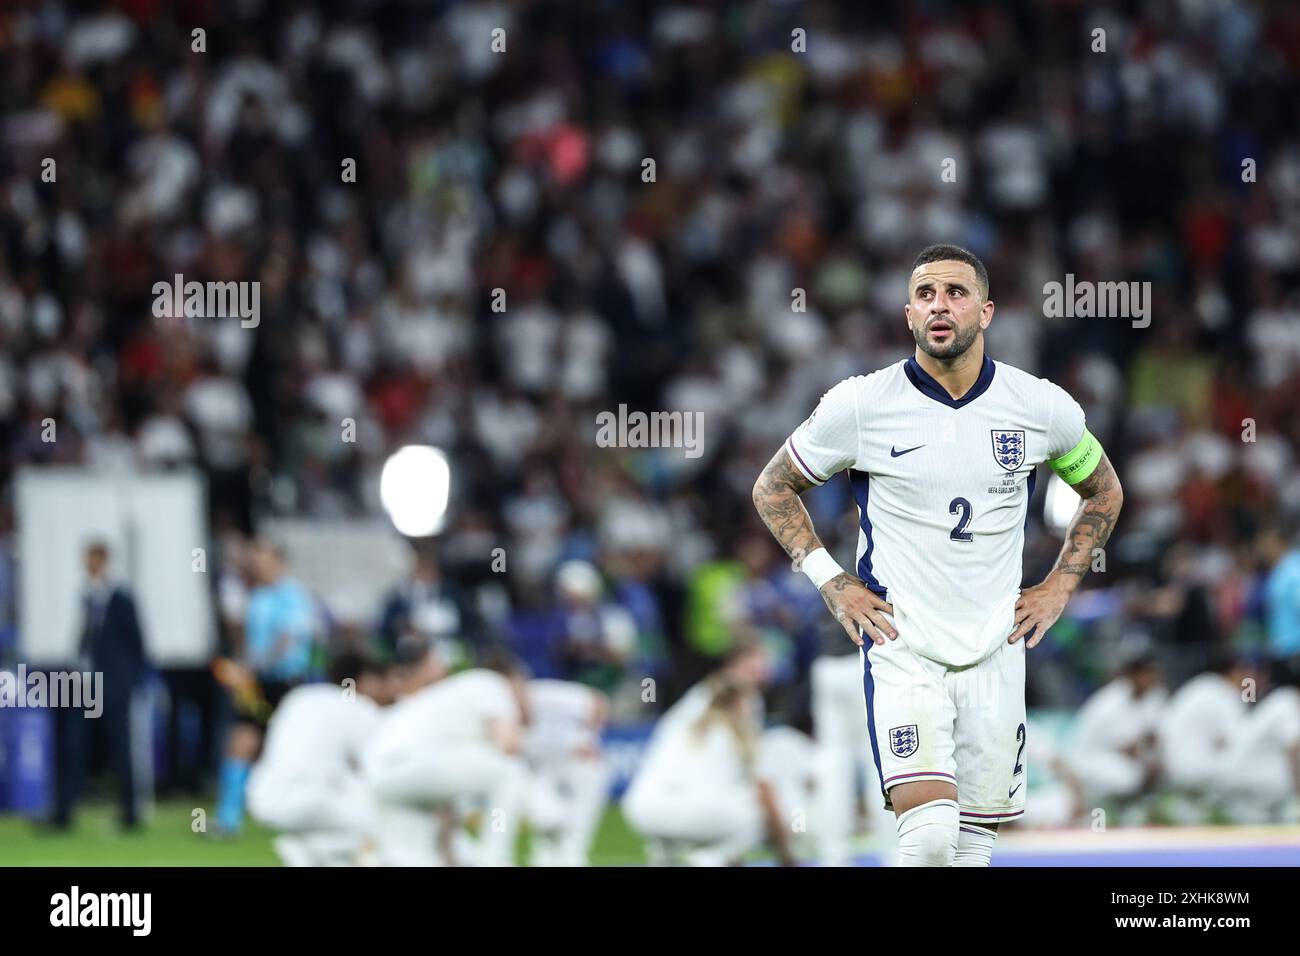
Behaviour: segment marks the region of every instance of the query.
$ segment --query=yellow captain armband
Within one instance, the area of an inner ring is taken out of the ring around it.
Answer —
[[[1049,465],[1056,474],[1068,484],[1074,485],[1088,478],[1095,470],[1104,455],[1104,450],[1095,437],[1085,429],[1083,436],[1077,445],[1063,456],[1048,461]]]

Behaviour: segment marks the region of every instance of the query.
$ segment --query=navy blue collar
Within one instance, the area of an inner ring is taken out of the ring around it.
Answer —
[[[973,386],[960,399],[954,399],[943,386],[920,366],[914,356],[908,358],[904,365],[904,371],[908,379],[917,390],[928,397],[954,408],[960,408],[976,399],[988,389],[993,380],[996,367],[993,361],[985,354],[979,376]]]

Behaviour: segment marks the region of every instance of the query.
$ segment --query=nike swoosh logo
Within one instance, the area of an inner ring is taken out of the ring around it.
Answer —
[[[1008,795],[1008,799],[1012,799],[1022,784],[1018,784],[1010,790]]]
[[[918,449],[925,447],[925,445],[921,445],[899,451],[891,445],[891,457],[895,458],[900,457]]]

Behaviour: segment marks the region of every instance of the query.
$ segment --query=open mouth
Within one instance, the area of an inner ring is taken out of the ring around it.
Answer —
[[[937,340],[945,340],[953,335],[955,331],[955,327],[950,321],[942,319],[937,319],[930,324],[927,330],[927,335]]]

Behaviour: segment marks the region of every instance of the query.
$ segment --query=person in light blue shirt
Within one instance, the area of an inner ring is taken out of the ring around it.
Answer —
[[[312,677],[312,658],[317,629],[317,613],[310,591],[286,574],[283,551],[267,541],[255,542],[250,555],[250,568],[253,584],[246,611],[244,651],[241,663],[223,662],[224,682],[234,693],[235,720],[228,737],[218,780],[217,833],[227,836],[237,833],[243,824],[245,787],[252,763],[258,754],[266,726],[277,703],[294,688]]]
[[[256,587],[250,595],[245,625],[246,641],[245,651],[247,664],[264,681],[299,681],[307,677],[310,670],[316,623],[316,612],[311,595],[303,585],[283,573],[282,562],[275,550],[267,548],[271,555],[273,579]]]
[[[1300,656],[1300,545],[1297,541],[1293,521],[1285,527],[1273,527],[1264,532],[1261,548],[1265,562],[1272,565],[1264,584],[1264,597],[1269,653],[1275,660]]]

